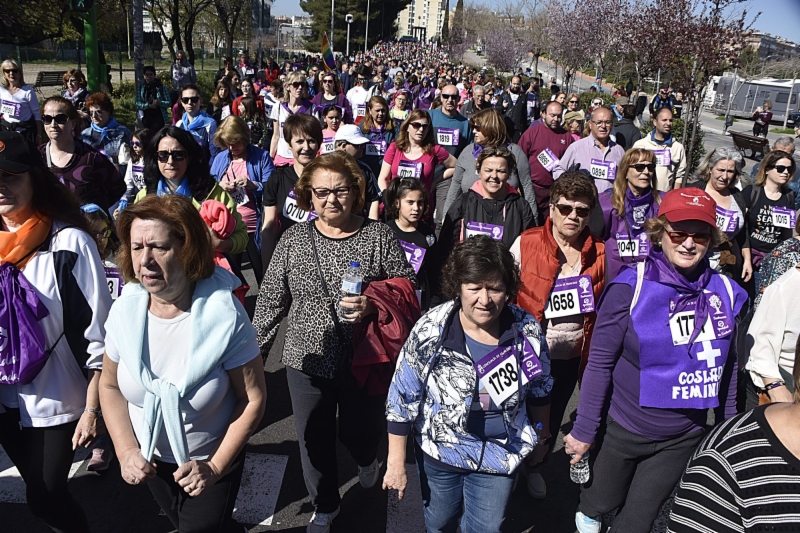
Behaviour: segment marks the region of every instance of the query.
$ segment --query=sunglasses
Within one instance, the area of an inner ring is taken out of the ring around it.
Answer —
[[[142,145],[143,144],[139,141],[132,141],[131,140],[130,145],[135,148],[140,148]]]
[[[88,114],[95,116],[99,116],[103,114],[105,112],[101,109],[96,109],[92,110],[89,110]]]
[[[193,97],[182,97],[181,100],[183,104],[191,104],[193,105],[199,102],[200,98],[199,96],[195,96]]]
[[[4,69],[3,72],[7,74],[12,74],[10,73],[16,74],[20,71],[17,69]]]
[[[576,104],[580,103],[576,100],[572,100],[567,103],[571,104]]]
[[[326,84],[330,83],[334,83],[334,80],[332,79],[323,79],[323,83]]]
[[[69,119],[68,114],[60,113],[54,116],[50,115],[45,115],[47,114],[41,116],[44,125],[50,125],[54,120],[56,124],[63,125],[67,123]]]
[[[311,188],[317,198],[321,200],[326,199],[332,194],[336,196],[336,198],[341,199],[345,199],[350,194],[352,187],[340,187],[335,189],[321,188]]]
[[[687,237],[692,237],[694,242],[702,245],[708,243],[711,239],[711,234],[707,232],[695,233],[690,233],[683,231],[667,231],[666,233],[673,244],[680,244],[686,241]]]
[[[428,127],[428,123],[412,122],[408,124],[415,129],[424,129]]]
[[[773,169],[777,170],[778,174],[782,174],[785,172],[791,173],[792,171],[792,167],[790,166],[780,165],[776,165],[770,168]]]
[[[442,99],[455,99],[459,98],[459,95],[457,94],[441,94]]]
[[[656,169],[656,165],[652,163],[638,163],[630,166],[636,170],[636,171],[640,173],[644,172],[644,170],[648,170],[652,173],[654,173]]]
[[[177,150],[175,151],[157,151],[157,158],[159,162],[164,163],[168,162],[169,158],[172,157],[173,162],[181,162],[187,159],[189,153],[185,150]]]
[[[73,83],[77,82],[77,79],[73,78],[71,78],[67,80],[67,83]]]
[[[574,210],[579,218],[586,218],[590,213],[590,209],[587,207],[581,207],[573,206],[565,204],[552,204],[559,212],[562,216],[566,217],[570,215]]]
[[[368,78],[358,77],[357,80],[360,84],[361,83],[368,81]]]
[[[292,81],[291,86],[296,89],[302,87],[303,83],[304,82],[293,82]]]
[[[95,235],[98,240],[108,238],[111,234],[111,230],[108,228],[106,228],[100,232],[95,234]]]

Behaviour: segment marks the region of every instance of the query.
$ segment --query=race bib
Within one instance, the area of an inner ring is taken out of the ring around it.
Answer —
[[[283,212],[283,216],[295,222],[301,222],[313,220],[317,218],[317,214],[312,211],[306,211],[299,208],[296,202],[296,196],[293,189],[291,189],[288,194],[284,205]]]
[[[547,319],[558,318],[580,314],[590,313],[595,310],[594,294],[590,275],[586,274],[581,276],[558,279],[545,306],[544,315]]]
[[[616,237],[618,252],[621,258],[629,257],[627,258],[641,257],[646,256],[649,252],[649,241],[646,233],[643,233],[634,239],[630,239],[627,234],[617,234]]]
[[[144,189],[145,187],[143,172],[143,166],[139,165],[132,165],[131,169],[132,179],[136,188],[140,190]]]
[[[524,338],[522,359],[522,373],[519,367],[513,346],[499,347],[488,354],[474,365],[479,381],[479,389],[485,389],[489,394],[493,402],[499,406],[519,389],[520,384],[525,385],[532,379],[542,373],[542,369],[538,357],[526,338]]]
[[[335,149],[335,142],[334,137],[327,137],[323,139],[323,143],[320,152],[322,154],[332,153]]]
[[[426,249],[405,241],[398,239],[402,249],[404,250],[407,261],[412,267],[417,274],[421,267],[426,253]]]
[[[772,224],[776,227],[793,229],[795,227],[797,214],[793,209],[785,207],[771,206],[771,212]]]
[[[254,69],[250,68],[249,68],[245,70],[245,74],[248,76],[250,76],[254,74]]]
[[[112,300],[118,299],[121,294],[124,284],[122,277],[119,271],[116,267],[105,267],[104,270],[106,275],[108,287]]]
[[[478,235],[485,235],[490,237],[495,240],[502,241],[504,227],[503,226],[486,223],[467,221],[465,224],[465,237],[468,238]]]
[[[737,211],[729,210],[716,206],[716,220],[718,229],[724,232],[734,232],[738,227],[738,220]]]
[[[537,155],[537,159],[548,172],[551,172],[555,169],[559,162],[559,159],[555,155],[549,148],[546,148]]]
[[[384,139],[380,141],[371,141],[366,144],[365,151],[366,156],[381,156],[385,155],[386,147],[386,143]]]
[[[365,117],[366,111],[366,104],[359,104],[358,103],[356,116],[359,117]]]
[[[226,118],[231,115],[231,110],[229,105],[227,105],[222,108],[221,115],[221,120]]]
[[[656,166],[670,166],[671,162],[671,153],[669,149],[663,149],[659,150],[654,150],[653,152],[656,158]]]
[[[614,181],[616,177],[617,164],[613,161],[606,161],[592,158],[590,164],[590,173],[592,178]]]
[[[422,177],[423,163],[421,162],[417,162],[404,160],[399,163],[398,168],[398,177],[403,178],[415,178],[419,179]]]
[[[458,146],[460,138],[460,133],[458,129],[442,128],[438,128],[437,133],[437,143],[442,146]]]
[[[672,339],[674,345],[687,345],[694,330],[695,324],[695,311],[685,311],[674,314],[670,319],[669,323]],[[695,338],[695,342],[709,341],[716,339],[710,315],[702,327],[700,334]]]
[[[16,102],[11,102],[7,100],[3,100],[3,102],[0,108],[0,114],[6,117],[11,118],[19,118],[20,114],[20,109],[22,109],[22,106]]]
[[[238,187],[231,193],[230,193],[234,201],[236,202],[237,206],[241,206],[247,204],[249,201],[249,196],[245,187]]]

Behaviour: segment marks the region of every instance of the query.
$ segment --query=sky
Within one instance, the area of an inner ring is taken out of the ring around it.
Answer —
[[[782,37],[796,43],[800,43],[800,0],[761,0],[759,1],[751,1],[746,4],[748,12],[752,16],[761,9],[762,13],[753,27],[757,30],[767,32],[773,35]],[[281,16],[302,15],[303,13],[299,6],[299,0],[274,0],[272,12],[273,16]],[[485,0],[479,3],[490,6],[496,3],[491,0]]]

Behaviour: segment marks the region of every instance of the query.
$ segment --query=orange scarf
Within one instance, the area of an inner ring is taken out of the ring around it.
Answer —
[[[47,237],[52,227],[52,220],[35,212],[16,232],[6,231],[0,231],[0,262],[8,262],[13,263],[21,270],[30,261]]]

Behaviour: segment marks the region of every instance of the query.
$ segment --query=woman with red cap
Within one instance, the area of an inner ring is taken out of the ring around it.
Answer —
[[[590,465],[592,482],[583,487],[575,522],[580,533],[600,532],[602,515],[622,506],[611,527],[610,532],[648,533],[661,507],[679,480],[684,466],[704,435],[708,408],[715,408],[715,420],[720,422],[735,415],[736,380],[735,319],[747,298],[745,290],[710,268],[706,253],[717,246],[722,238],[716,226],[716,203],[708,194],[698,188],[682,188],[667,192],[660,205],[657,218],[648,219],[645,225],[652,249],[645,261],[621,272],[607,287],[600,301],[575,424],[565,441],[565,451],[573,455],[572,464],[578,464],[595,444]]]

